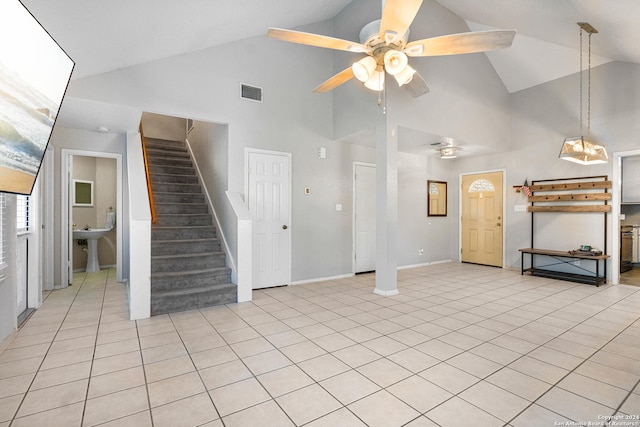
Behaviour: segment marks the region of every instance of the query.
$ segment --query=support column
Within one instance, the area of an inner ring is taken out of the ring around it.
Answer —
[[[376,129],[376,241],[376,283],[374,293],[384,296],[398,295],[397,282],[397,271],[398,261],[397,257],[398,187],[398,168],[397,163],[398,143],[397,126],[387,130],[386,121],[384,125],[380,124]]]

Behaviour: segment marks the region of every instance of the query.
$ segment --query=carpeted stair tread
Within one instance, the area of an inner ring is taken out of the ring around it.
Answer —
[[[231,284],[221,284],[221,285],[197,287],[178,291],[159,291],[152,295],[151,300],[151,314],[154,315],[198,309],[214,305],[220,305],[232,303],[236,301],[237,290],[235,285]]]
[[[236,285],[229,283],[223,284],[218,284],[205,287],[200,287],[192,288],[177,290],[173,290],[157,291],[157,295],[172,296],[198,293],[204,291],[209,291],[213,289],[235,289]]]
[[[182,239],[176,239],[158,240],[154,240],[151,245],[156,244],[160,245],[169,244],[192,243],[209,242],[216,242],[221,239],[213,237],[209,237],[208,238],[204,238]]]
[[[150,276],[155,277],[177,277],[207,273],[230,273],[230,268],[226,267],[213,267],[211,268],[174,272],[162,272],[154,273]]]
[[[237,286],[231,283],[231,269],[225,266],[226,254],[222,251],[220,240],[195,167],[188,148],[184,142],[147,138],[147,155],[156,211],[156,222],[151,229],[152,270],[151,275],[151,309],[152,315],[188,310],[214,305],[226,304],[237,301]]]
[[[182,254],[162,255],[153,255],[152,258],[155,259],[168,259],[166,260],[183,258],[200,257],[211,256],[220,257],[226,255],[222,252],[201,252],[197,253]]]

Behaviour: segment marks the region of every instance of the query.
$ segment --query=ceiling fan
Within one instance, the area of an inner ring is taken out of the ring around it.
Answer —
[[[314,92],[327,92],[345,83],[355,77],[371,90],[380,91],[384,90],[385,72],[394,77],[398,85],[408,90],[411,96],[417,97],[427,93],[429,89],[422,77],[408,63],[408,57],[419,57],[483,52],[510,47],[515,36],[516,30],[498,30],[471,32],[441,36],[408,42],[409,28],[422,4],[422,0],[383,0],[383,9],[382,18],[365,25],[360,32],[360,43],[321,35],[277,28],[269,28],[266,36],[285,41],[319,47],[368,54],[350,67],[340,72],[315,88]]]

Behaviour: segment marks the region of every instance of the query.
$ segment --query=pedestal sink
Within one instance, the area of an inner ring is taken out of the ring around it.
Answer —
[[[98,239],[106,235],[106,234],[113,229],[108,229],[75,230],[73,232],[73,239],[78,240],[86,239],[88,244],[88,256],[86,268],[85,272],[96,272],[100,271],[100,265],[99,267],[97,244]]]

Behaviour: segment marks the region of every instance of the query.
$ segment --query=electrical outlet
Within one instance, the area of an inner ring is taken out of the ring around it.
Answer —
[[[424,254],[424,250],[423,248],[419,248],[419,255],[423,255]]]

